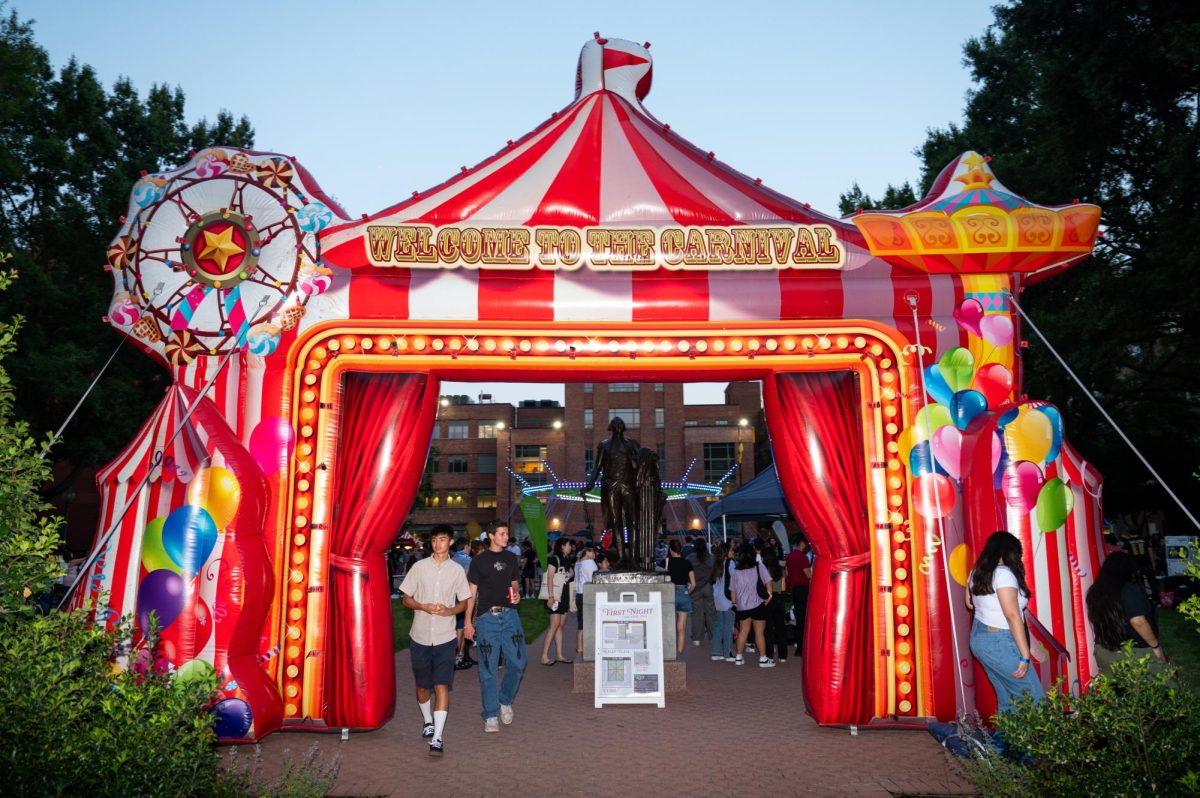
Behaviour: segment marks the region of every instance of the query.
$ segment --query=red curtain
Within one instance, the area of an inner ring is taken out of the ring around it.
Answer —
[[[342,413],[335,466],[329,578],[330,601],[325,679],[325,720],[331,727],[377,728],[391,719],[395,704],[394,650],[386,551],[403,523],[417,492],[428,451],[437,408],[438,381],[424,374],[347,374],[343,384]]]
[[[866,723],[874,713],[874,672],[871,658],[870,539],[866,494],[860,387],[857,374],[845,371],[828,373],[790,373],[770,376],[764,387],[764,402],[778,476],[791,510],[811,542],[815,557],[804,641],[803,678],[808,712],[821,724]]]

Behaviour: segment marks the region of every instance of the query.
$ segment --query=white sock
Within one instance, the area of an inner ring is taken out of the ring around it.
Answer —
[[[433,701],[429,700],[418,704],[422,714],[425,723],[429,723],[433,722],[433,716],[431,712],[432,702]]]
[[[434,740],[441,741],[444,728],[448,715],[448,711],[444,710],[433,712],[435,730],[434,731]]]

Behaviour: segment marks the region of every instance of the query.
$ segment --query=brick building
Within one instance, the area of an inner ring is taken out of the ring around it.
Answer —
[[[626,436],[659,453],[663,481],[678,481],[693,461],[689,482],[717,483],[734,465],[741,465],[724,486],[729,490],[753,478],[766,453],[760,382],[732,382],[726,387],[724,404],[684,405],[682,383],[630,383],[566,383],[564,402],[528,400],[515,405],[471,401],[467,396],[442,397],[429,463],[427,488],[410,514],[409,525],[415,531],[424,531],[436,523],[449,523],[461,532],[497,517],[513,518],[515,529],[523,536],[523,523],[516,505],[521,495],[521,484],[509,474],[509,468],[532,486],[555,481],[582,482],[590,473],[596,444],[608,435],[607,428],[611,418],[620,416],[627,426]],[[699,505],[684,510],[672,503],[666,520],[672,528],[696,525],[699,520]],[[564,519],[552,513],[548,521],[552,533],[565,525],[579,526],[583,518]],[[600,516],[593,505],[592,520],[599,526]]]

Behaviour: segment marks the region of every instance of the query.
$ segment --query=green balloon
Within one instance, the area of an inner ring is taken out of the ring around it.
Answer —
[[[943,354],[938,363],[939,372],[953,393],[970,388],[974,375],[975,367],[974,357],[970,351],[962,347],[955,347],[948,350]]]
[[[211,663],[201,659],[192,659],[181,665],[176,671],[173,678],[173,683],[177,686],[181,686],[189,682],[212,678],[215,674],[215,669]]]
[[[1073,494],[1069,487],[1059,478],[1052,478],[1044,483],[1039,493],[1035,509],[1035,515],[1039,528],[1043,533],[1057,530],[1064,524],[1073,507]]]
[[[163,545],[163,538],[162,534],[165,518],[160,517],[152,520],[147,524],[143,537],[141,552],[141,561],[148,571],[152,571],[160,569],[167,569],[182,575],[181,567],[175,563],[167,553]]]

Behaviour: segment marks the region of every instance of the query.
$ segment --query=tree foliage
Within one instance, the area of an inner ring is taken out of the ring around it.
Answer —
[[[927,190],[940,170],[964,149],[991,155],[993,169],[1009,188],[1042,204],[1090,201],[1103,207],[1104,234],[1093,257],[1060,276],[1031,287],[1018,299],[1047,337],[1177,493],[1195,508],[1200,492],[1188,476],[1200,461],[1200,281],[1195,279],[1200,257],[1190,238],[1200,226],[1200,4],[1186,0],[1017,0],[996,6],[992,25],[965,45],[964,60],[975,82],[960,122],[931,130],[917,151],[923,162],[922,186]],[[1106,509],[1120,511],[1171,506],[1169,499],[1027,326],[1024,387],[1030,396],[1054,402],[1066,412],[1068,436],[1105,476]]]
[[[250,147],[254,133],[247,119],[236,120],[223,110],[213,122],[186,123],[182,90],[154,84],[143,97],[126,77],[107,90],[90,67],[71,61],[55,73],[45,50],[35,41],[33,27],[0,5],[0,248],[15,253],[10,265],[22,278],[0,298],[0,318],[22,315],[27,321],[20,350],[9,361],[19,416],[37,429],[56,430],[121,339],[101,322],[111,294],[111,282],[101,269],[107,245],[127,208],[130,189],[142,170],[155,171],[182,163],[189,151],[216,143]],[[166,387],[166,374],[132,346],[126,346],[68,430],[56,456],[78,463],[105,462],[130,439]]]
[[[888,184],[881,200],[874,200],[870,195],[863,191],[857,182],[853,183],[849,191],[839,195],[839,210],[842,215],[849,215],[860,210],[896,210],[904,208],[915,203],[917,199],[915,192],[911,184],[907,181],[899,187]]]

